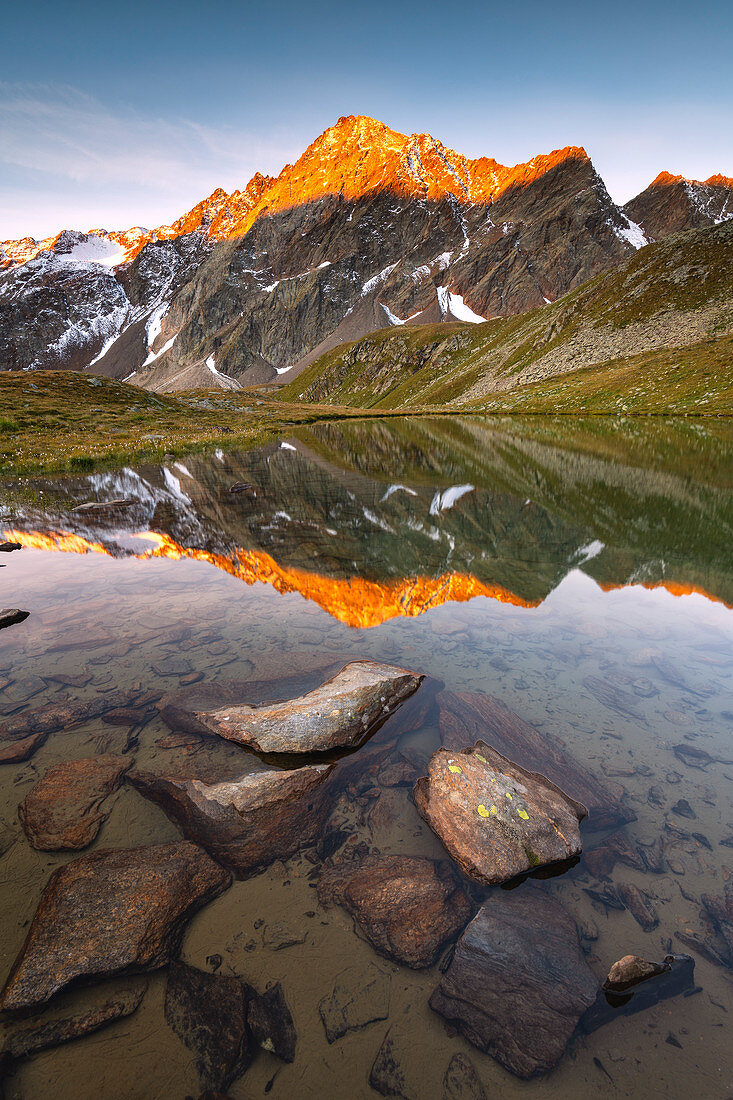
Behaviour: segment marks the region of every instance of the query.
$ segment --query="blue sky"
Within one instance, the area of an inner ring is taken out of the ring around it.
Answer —
[[[63,227],[153,225],[172,220],[218,186],[241,189],[256,170],[275,174],[319,133],[343,114],[369,114],[404,132],[426,131],[469,156],[488,155],[510,165],[567,144],[585,145],[615,199],[624,202],[664,169],[694,178],[733,173],[733,4],[728,0],[693,5],[653,0],[596,5],[584,1],[478,3],[292,2],[106,2],[27,0],[4,11],[0,96],[0,238],[49,234]]]

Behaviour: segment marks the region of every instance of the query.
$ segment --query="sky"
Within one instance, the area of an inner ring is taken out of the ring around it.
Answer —
[[[5,8],[0,86],[0,239],[50,235],[64,228],[154,226],[172,221],[218,187],[241,190],[256,171],[275,175],[342,114],[369,114],[403,133],[426,132],[468,156],[486,155],[510,165],[566,145],[584,145],[617,202],[629,200],[663,169],[701,180],[717,172],[733,177],[733,4],[731,0],[691,3],[619,0],[601,5],[573,0],[506,0],[502,2],[335,2],[147,0],[63,0],[26,0]]]

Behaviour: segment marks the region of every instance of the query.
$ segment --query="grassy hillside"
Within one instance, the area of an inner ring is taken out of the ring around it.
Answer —
[[[38,470],[51,471],[83,470],[98,466],[112,466],[132,460],[159,459],[165,454],[254,444],[293,425],[357,415],[351,410],[291,405],[262,400],[257,393],[201,390],[178,394],[175,398],[153,394],[124,383],[71,371],[0,372],[0,474],[19,474]]]
[[[571,411],[698,412],[731,412],[733,309],[733,221],[716,227],[684,233],[646,247],[621,267],[592,280],[557,302],[520,316],[477,325],[455,324],[391,328],[333,350],[316,361],[301,376],[280,391],[280,399],[388,409],[450,405],[510,411]]]

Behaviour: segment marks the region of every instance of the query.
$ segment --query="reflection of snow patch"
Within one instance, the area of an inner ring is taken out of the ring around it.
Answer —
[[[448,510],[462,497],[468,493],[473,491],[474,486],[470,484],[451,487],[442,492],[438,491],[435,495],[429,509],[431,515],[436,515],[443,511]]]
[[[381,503],[385,501],[396,492],[403,491],[412,496],[417,496],[417,493],[413,490],[401,484],[394,484],[389,487],[381,499]]]
[[[193,476],[188,469],[183,463],[176,461],[173,466],[186,476],[193,479]]]
[[[605,548],[603,543],[598,540],[594,540],[585,546],[578,549],[573,557],[577,564],[583,564],[598,556]]]
[[[163,467],[163,473],[166,486],[173,495],[184,503],[190,503],[190,498],[182,491],[180,481],[167,467]]]
[[[294,451],[292,452],[297,452],[297,448],[291,444],[283,441],[280,445],[280,449],[285,450]]]

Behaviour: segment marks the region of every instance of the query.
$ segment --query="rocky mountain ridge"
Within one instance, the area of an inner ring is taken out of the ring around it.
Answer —
[[[0,366],[9,369],[72,367],[123,379],[161,391],[208,385],[228,387],[291,378],[326,350],[383,327],[437,321],[477,321],[518,313],[557,299],[589,278],[622,262],[650,239],[638,221],[614,203],[584,150],[572,146],[509,168],[489,158],[468,159],[426,134],[403,135],[365,116],[347,116],[328,129],[274,179],[257,174],[242,192],[217,191],[169,226],[113,232],[64,233],[39,243],[28,239],[0,244]],[[725,182],[713,176],[709,217],[726,218]]]

